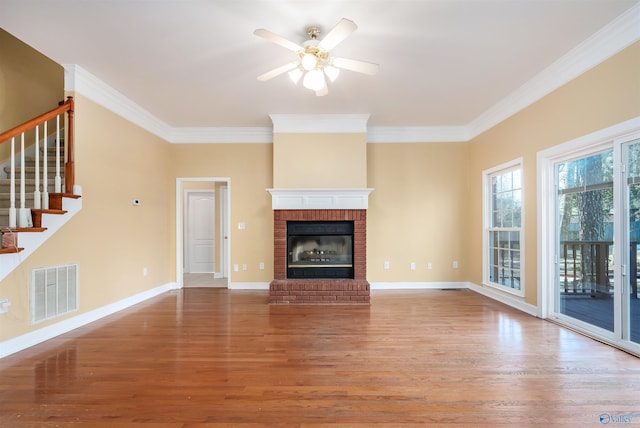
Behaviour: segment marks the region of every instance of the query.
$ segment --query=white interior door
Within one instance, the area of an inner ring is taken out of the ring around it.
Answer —
[[[214,227],[215,197],[214,192],[207,191],[203,192],[187,192],[187,252],[187,272],[193,273],[198,272],[214,272],[215,268],[214,263]]]

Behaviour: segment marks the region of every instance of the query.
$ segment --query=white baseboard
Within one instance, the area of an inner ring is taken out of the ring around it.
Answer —
[[[415,289],[468,289],[505,304],[533,316],[537,316],[538,310],[536,306],[527,303],[517,297],[502,293],[489,287],[484,287],[468,282],[370,282],[371,290],[392,290]]]
[[[169,283],[164,285],[145,291],[97,309],[75,316],[45,327],[5,341],[0,343],[0,359],[53,338],[77,328],[84,326],[90,323],[144,301],[163,293],[177,288],[177,283]]]
[[[230,282],[228,285],[228,289],[233,290],[269,290],[269,282]]]
[[[370,286],[371,290],[391,290],[414,289],[454,289],[467,288],[469,283],[463,282],[370,282]]]
[[[485,287],[472,283],[468,283],[468,288],[473,291],[517,309],[536,317],[538,316],[538,308],[535,306],[525,302],[520,298],[502,293],[490,287]]]

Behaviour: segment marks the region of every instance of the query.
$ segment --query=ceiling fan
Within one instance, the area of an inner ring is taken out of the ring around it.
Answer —
[[[318,97],[328,94],[328,89],[325,74],[332,83],[337,78],[341,69],[353,71],[370,75],[375,75],[379,68],[378,64],[363,61],[330,56],[330,51],[358,28],[353,21],[343,18],[329,31],[325,37],[319,40],[320,31],[319,27],[309,27],[306,32],[310,39],[300,44],[290,41],[265,29],[256,29],[253,34],[298,53],[299,59],[276,68],[257,77],[259,81],[266,81],[286,72],[295,84],[302,78],[303,86],[314,91]]]

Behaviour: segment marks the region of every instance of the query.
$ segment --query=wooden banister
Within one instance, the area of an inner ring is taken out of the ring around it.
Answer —
[[[68,96],[67,100],[58,107],[48,112],[34,118],[26,122],[0,134],[0,144],[1,144],[20,134],[29,130],[65,112],[73,111],[73,98]]]
[[[67,134],[65,142],[66,149],[65,180],[66,193],[72,193],[75,182],[74,175],[74,128],[73,124],[74,116],[74,104],[73,97],[69,96],[66,101],[62,102],[58,107],[51,110],[0,134],[0,144],[10,141],[13,138],[66,112],[68,117],[67,130]]]

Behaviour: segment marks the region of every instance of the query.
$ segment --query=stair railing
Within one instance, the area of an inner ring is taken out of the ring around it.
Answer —
[[[35,136],[35,171],[34,208],[49,209],[49,197],[47,171],[48,123],[55,118],[55,143],[56,151],[54,192],[62,194],[61,169],[61,161],[60,152],[61,140],[60,135],[62,131],[64,137],[65,159],[65,193],[72,193],[75,179],[74,170],[74,132],[73,121],[74,103],[72,97],[68,97],[66,101],[61,103],[59,107],[32,119],[5,132],[0,134],[0,144],[10,142],[11,146],[10,173],[9,172],[10,189],[9,227],[29,227],[29,210],[26,206],[25,153],[25,134],[33,129]],[[15,149],[17,136],[20,136],[20,189],[19,194],[20,208],[16,208],[16,191],[15,186],[16,158]],[[40,147],[40,125],[43,125],[43,157],[42,190],[40,192],[40,159],[39,155]],[[64,125],[65,113],[67,117],[66,126],[61,126],[61,118]]]

